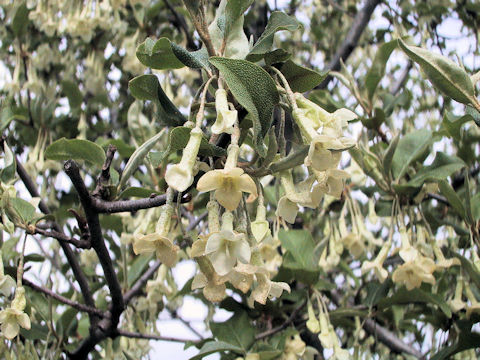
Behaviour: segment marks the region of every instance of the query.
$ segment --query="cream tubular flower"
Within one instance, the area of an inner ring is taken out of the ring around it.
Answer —
[[[233,126],[237,119],[237,110],[229,110],[227,98],[227,93],[225,89],[217,89],[215,95],[215,104],[217,115],[215,123],[212,125],[211,130],[213,134],[218,134],[225,133],[232,134],[234,129]]]
[[[266,209],[263,203],[258,205],[257,210],[256,216],[256,220],[251,223],[251,228],[253,235],[257,242],[259,242],[272,236],[271,235],[269,224],[266,218]]]
[[[388,272],[383,268],[383,264],[387,257],[391,246],[391,242],[386,242],[382,247],[379,253],[374,261],[366,261],[362,264],[361,271],[363,275],[373,269],[376,276],[381,283],[382,283],[386,280],[388,276]]]
[[[185,191],[193,182],[194,177],[193,170],[200,146],[203,134],[200,128],[197,127],[191,130],[189,141],[183,151],[182,158],[179,164],[176,164],[168,168],[165,175],[165,180],[169,186],[178,191],[181,192]]]
[[[139,254],[155,252],[158,259],[164,264],[170,267],[174,266],[177,260],[177,252],[179,249],[168,237],[170,230],[171,218],[173,214],[173,208],[168,199],[167,198],[167,203],[162,207],[160,216],[156,226],[156,230],[155,233],[144,235],[137,235],[133,245],[134,254]],[[167,197],[173,197],[173,190],[167,190]]]
[[[316,170],[323,171],[337,167],[341,158],[341,152],[349,149],[355,145],[355,142],[351,139],[344,137],[339,138],[326,135],[317,135],[312,138],[307,158],[305,160],[305,165],[310,166]]]
[[[16,337],[19,333],[21,327],[27,330],[31,329],[31,322],[29,317],[24,311],[26,304],[25,293],[25,289],[22,287],[18,287],[16,291],[15,296],[10,307],[0,311],[0,316],[1,332],[3,336],[10,340]]]
[[[226,296],[226,292],[225,294],[226,287],[225,283],[216,283],[213,278],[209,280],[204,274],[200,272],[194,278],[192,282],[192,291],[199,288],[203,288],[203,293],[206,299],[212,302],[221,302]]]
[[[251,250],[244,233],[238,233],[233,231],[233,215],[229,212],[225,212],[222,217],[222,227],[221,231],[210,235],[206,244],[205,253],[208,257],[217,273],[222,276],[228,274],[233,268],[238,261],[245,263],[249,263],[251,255]]]
[[[463,279],[458,279],[456,286],[455,294],[453,299],[451,299],[448,303],[450,307],[453,312],[457,312],[465,308],[467,304],[462,300],[463,286]]]
[[[15,286],[15,282],[13,278],[11,276],[7,275],[4,274],[4,269],[1,248],[0,250],[0,294],[2,294],[6,297],[10,296],[12,288]]]
[[[419,255],[413,261],[407,262],[398,267],[394,272],[392,276],[392,280],[396,283],[404,284],[408,290],[420,287],[422,282],[430,283],[432,285],[436,283],[433,273],[436,267],[434,262],[432,259]]]
[[[256,185],[252,178],[247,174],[244,173],[243,169],[236,167],[236,160],[238,156],[238,145],[230,145],[228,152],[227,162],[224,169],[211,170],[203,175],[199,180],[197,184],[197,190],[201,192],[215,191],[215,199],[224,207],[229,211],[235,210],[240,202],[242,197],[242,192],[250,193],[257,197],[257,190]]]

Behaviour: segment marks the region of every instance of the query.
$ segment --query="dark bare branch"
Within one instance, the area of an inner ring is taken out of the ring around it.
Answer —
[[[143,209],[147,209],[160,206],[165,204],[166,199],[166,195],[162,194],[149,198],[134,200],[106,201],[96,198],[91,198],[91,203],[97,213],[111,213],[128,212],[132,212],[137,211]],[[190,194],[185,194],[182,199],[182,202],[188,202],[192,199]]]
[[[381,3],[381,0],[367,0],[364,7],[358,12],[354,19],[350,29],[342,43],[329,63],[327,67],[328,70],[340,70],[341,65],[341,61],[346,61],[357,45],[362,34],[366,28],[377,5]],[[325,89],[333,78],[332,76],[328,76],[321,84],[317,86],[317,89]]]

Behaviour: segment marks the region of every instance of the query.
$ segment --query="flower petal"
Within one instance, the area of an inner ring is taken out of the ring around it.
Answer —
[[[184,167],[179,164],[174,165],[169,167],[166,172],[165,176],[165,180],[169,186],[180,192],[185,191],[193,182],[193,175],[191,170]]]
[[[245,239],[239,241],[233,242],[230,244],[230,248],[231,254],[241,262],[246,264],[249,263],[251,256],[251,251],[250,247],[248,243]]]
[[[216,251],[209,255],[210,260],[216,272],[221,276],[228,274],[232,269],[236,262],[236,258],[230,254],[225,251]]]
[[[224,240],[220,233],[214,233],[209,236],[205,248],[205,254],[210,254],[217,251],[220,251],[223,246],[224,248]]]
[[[221,188],[215,191],[215,199],[225,208],[230,211],[232,211],[236,209],[241,201],[242,195],[241,191],[233,191]]]
[[[279,201],[277,206],[276,215],[281,217],[285,219],[288,223],[293,224],[297,215],[298,210],[298,206],[287,198],[286,196],[283,196]]]
[[[156,249],[156,245],[155,243],[158,238],[158,234],[154,233],[147,235],[135,240],[133,244],[133,250],[136,255],[146,253],[154,252]]]
[[[211,170],[203,175],[199,180],[197,183],[197,190],[200,192],[206,192],[214,190],[221,186],[222,179],[223,175],[219,170]]]
[[[239,177],[238,183],[238,187],[241,191],[253,194],[255,197],[258,196],[257,192],[257,188],[255,183],[251,177],[247,174],[244,174]]]
[[[2,335],[6,337],[7,339],[11,340],[17,336],[18,334],[20,329],[18,324],[14,318],[9,318],[6,322],[2,323],[1,329],[2,333]]]
[[[19,325],[27,330],[30,330],[31,326],[31,322],[29,316],[25,313],[20,314],[22,315],[17,316],[17,321]]]

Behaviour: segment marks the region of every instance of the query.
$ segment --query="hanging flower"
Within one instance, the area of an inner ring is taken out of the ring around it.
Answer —
[[[168,168],[165,175],[165,180],[169,186],[178,191],[181,192],[185,191],[193,182],[194,177],[193,170],[200,147],[203,134],[200,128],[193,128],[190,133],[190,137],[188,143],[183,151],[182,158],[179,164],[176,164]]]
[[[252,178],[247,174],[244,173],[243,169],[236,167],[236,165],[238,154],[238,146],[232,145],[229,147],[227,161],[224,169],[220,169],[212,170],[204,174],[199,180],[197,184],[197,190],[201,192],[215,191],[215,199],[224,207],[229,211],[235,210],[238,206],[242,197],[242,192],[250,193],[257,197],[257,190],[256,185]]]
[[[212,125],[211,130],[213,134],[218,134],[225,133],[232,134],[234,129],[233,126],[237,119],[237,110],[229,110],[227,98],[227,93],[225,89],[217,89],[215,95],[215,104],[217,115],[215,123]]]
[[[421,283],[424,282],[432,284],[435,284],[435,280],[433,273],[436,268],[434,261],[432,259],[419,255],[412,261],[407,262],[397,267],[392,276],[392,280],[396,283],[404,284],[408,290],[420,287]]]
[[[388,272],[383,268],[383,264],[386,259],[388,255],[389,250],[391,246],[391,242],[387,242],[381,249],[374,261],[366,261],[363,263],[361,268],[362,274],[364,274],[372,270],[373,270],[376,276],[381,283],[385,281],[388,276]]]
[[[311,166],[316,170],[323,171],[336,168],[340,162],[341,156],[341,152],[349,149],[355,146],[355,142],[351,139],[344,137],[336,137],[325,135],[317,135],[311,139],[308,155],[305,161],[305,166]]]
[[[157,223],[155,232],[147,235],[136,234],[133,246],[134,253],[138,255],[139,254],[155,252],[158,259],[164,264],[170,267],[174,266],[177,260],[177,251],[179,250],[178,246],[174,245],[168,236],[169,232],[170,232],[171,218],[173,214],[173,207],[171,204],[173,197],[173,189],[167,189],[167,203],[162,207],[159,219]]]
[[[251,255],[251,250],[246,238],[245,234],[233,231],[233,215],[229,212],[225,212],[222,217],[222,228],[220,232],[212,233],[208,238],[205,249],[205,253],[210,260],[216,272],[220,275],[225,275],[230,272],[238,261],[245,263],[249,263]]]
[[[18,287],[15,294],[15,297],[12,302],[11,306],[1,311],[0,312],[0,317],[1,331],[3,336],[10,340],[16,337],[19,333],[21,327],[27,330],[31,329],[31,322],[29,317],[24,311],[26,304],[25,293],[25,289],[22,287]]]

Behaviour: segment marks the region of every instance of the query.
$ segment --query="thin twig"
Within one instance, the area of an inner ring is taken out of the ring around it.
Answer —
[[[97,213],[106,213],[133,212],[144,209],[147,209],[160,206],[165,204],[166,199],[166,195],[162,194],[153,197],[135,200],[106,201],[98,198],[91,198],[91,203]],[[191,194],[186,193],[182,198],[182,203],[185,203],[191,201]]]
[[[164,336],[152,334],[145,334],[134,332],[127,331],[119,329],[117,332],[117,335],[132,338],[163,341],[173,342],[177,342],[184,343],[188,342],[197,343],[198,341],[199,340],[186,339]]]
[[[31,288],[36,291],[40,292],[62,303],[70,306],[80,311],[96,315],[100,317],[104,317],[105,316],[104,312],[96,308],[91,307],[77,302],[69,299],[58,294],[51,290],[38,285],[27,279],[23,277],[23,284]]]
[[[297,308],[295,308],[285,322],[280,325],[269,330],[263,332],[256,335],[255,339],[260,340],[275,334],[283,330],[289,326],[295,319],[302,308],[308,303],[305,299]]]
[[[143,287],[147,282],[154,274],[158,269],[162,263],[158,260],[156,260],[152,266],[146,271],[124,295],[123,300],[124,298],[124,303],[127,304],[142,291]]]
[[[91,244],[89,240],[80,239],[76,239],[68,236],[63,233],[55,231],[55,230],[50,231],[35,227],[34,234],[39,234],[48,237],[56,239],[61,242],[65,242],[73,245],[78,248],[86,249],[90,249],[91,248]]]

